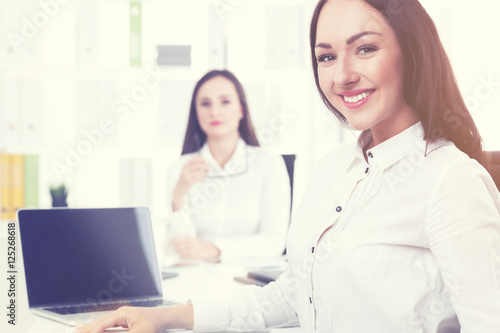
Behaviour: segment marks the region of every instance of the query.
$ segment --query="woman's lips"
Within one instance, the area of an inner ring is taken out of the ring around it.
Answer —
[[[211,126],[218,126],[222,124],[222,122],[220,121],[212,121],[211,124]]]

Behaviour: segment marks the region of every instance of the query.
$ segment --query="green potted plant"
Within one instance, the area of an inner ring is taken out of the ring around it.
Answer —
[[[57,186],[50,186],[50,192],[52,199],[52,207],[67,207],[68,205],[66,200],[67,198],[68,191],[65,185],[61,184]]]

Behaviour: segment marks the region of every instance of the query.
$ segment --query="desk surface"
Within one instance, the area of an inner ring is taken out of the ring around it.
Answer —
[[[256,268],[261,265],[265,266],[274,265],[272,266],[280,265],[280,261],[274,260],[275,261],[257,262],[255,261],[242,263],[230,262],[219,264],[199,264],[188,266],[174,268],[174,270],[180,274],[176,277],[164,280],[162,286],[163,288],[164,298],[175,301],[180,303],[184,303],[192,297],[200,299],[213,299],[230,297],[235,290],[245,287],[244,284],[234,281],[235,276],[245,275],[248,269]],[[29,310],[24,275],[21,264],[17,276],[17,287],[16,303],[17,307],[16,326],[8,325],[5,319],[1,321],[0,326],[2,332],[15,333],[55,333],[60,332],[69,333],[74,331],[73,328],[56,322],[33,315]],[[2,291],[6,291],[6,278],[1,278],[2,304],[8,304],[7,295]],[[287,328],[285,329],[275,329],[271,332],[280,333],[297,333],[302,331],[298,328]]]

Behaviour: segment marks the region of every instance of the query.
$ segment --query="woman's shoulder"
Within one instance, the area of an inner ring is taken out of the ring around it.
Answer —
[[[453,143],[435,150],[427,156],[421,176],[421,184],[428,184],[427,198],[429,207],[429,221],[434,226],[429,229],[433,232],[444,230],[443,226],[450,222],[457,223],[461,220],[469,229],[486,221],[498,221],[500,210],[500,194],[492,178],[488,172],[481,164],[458,149]]]
[[[282,154],[275,153],[268,150],[262,147],[258,146],[247,146],[247,150],[248,150],[247,154],[248,158],[256,162],[261,163],[267,164],[272,163],[280,163],[284,160]]]
[[[463,152],[450,142],[445,142],[437,146],[432,144],[427,147],[427,151],[425,153],[425,160],[429,166],[441,170],[445,173],[455,169],[458,173],[468,171],[465,169],[475,169],[478,171],[487,171],[475,160],[470,158],[467,154]]]
[[[456,190],[462,188],[467,191],[475,184],[483,184],[489,189],[495,189],[496,187],[488,171],[478,162],[457,148],[453,143],[449,143],[438,148],[428,153],[425,159],[424,165],[426,166],[424,170],[428,176],[432,175],[432,170],[439,171],[434,173],[434,183],[441,188],[446,187],[450,187]]]

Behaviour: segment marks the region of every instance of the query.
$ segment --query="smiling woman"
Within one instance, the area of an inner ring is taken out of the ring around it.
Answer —
[[[310,38],[313,67],[316,84],[323,101],[344,125],[361,130],[370,128],[369,124],[377,125],[372,131],[376,141],[381,142],[405,128],[404,123],[420,121],[423,127],[425,140],[434,142],[444,138],[452,142],[461,150],[488,169],[489,159],[482,147],[481,137],[456,83],[451,65],[439,38],[435,25],[418,1],[383,1],[377,0],[353,1],[342,10],[327,13],[333,1],[323,0],[318,3],[311,25]],[[356,118],[349,120],[355,114],[344,109],[358,109],[371,99],[375,99],[378,106],[362,124],[356,123]],[[357,25],[349,27],[345,18],[347,6],[363,8],[353,19]],[[333,19],[341,28],[341,34],[335,35],[329,25],[328,19]],[[401,110],[394,119],[387,117],[395,110]],[[345,87],[359,86],[361,90],[350,91]],[[359,102],[363,92],[369,95],[364,102]],[[337,82],[333,91],[332,86],[335,80],[348,80]],[[338,72],[335,77],[331,75],[333,71]]]
[[[335,1],[325,2],[317,21],[317,44],[315,48],[317,63],[317,73],[320,89],[333,109],[338,111],[350,126],[358,130],[371,129],[375,145],[386,140],[417,122],[415,114],[404,98],[404,67],[403,54],[394,32],[381,15],[367,4],[359,1],[348,2],[339,8]],[[377,31],[363,31],[364,27],[373,27]],[[358,13],[350,20],[345,20],[351,13]],[[332,21],[336,22],[337,29],[331,29]],[[342,33],[333,33],[338,30]]]
[[[262,288],[250,287],[229,301],[194,301],[190,305],[162,310],[122,309],[85,329],[94,332],[116,324],[125,324],[138,329],[143,325],[153,325],[147,332],[162,328],[186,327],[201,331],[254,331],[276,326],[300,325],[304,332],[393,332],[434,333],[467,332],[496,333],[500,331],[500,195],[486,169],[488,161],[481,147],[481,139],[459,92],[449,63],[431,19],[417,0],[321,0],[316,7],[311,26],[311,48],[313,69],[317,87],[327,107],[346,125],[363,131],[355,145],[335,148],[319,164],[303,200],[295,214],[287,236],[288,269],[275,281]],[[460,122],[448,122],[449,114],[460,115]]]

